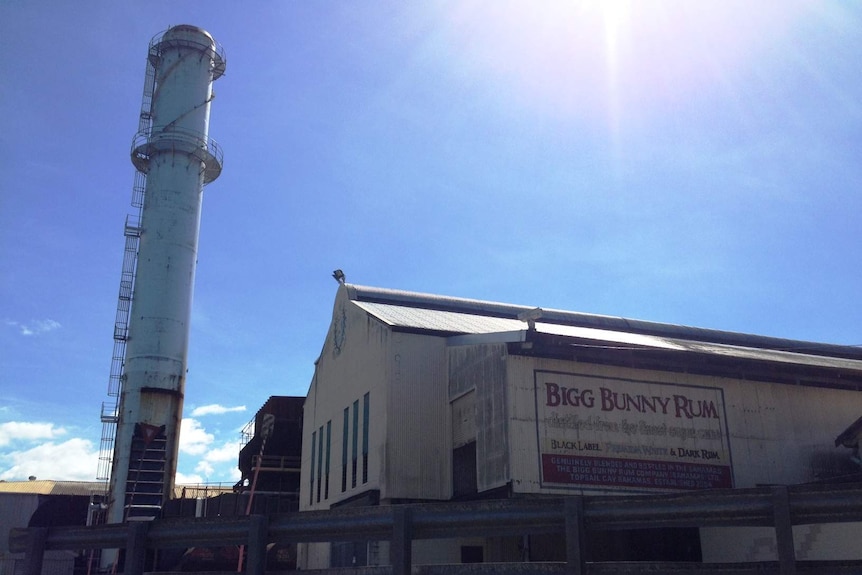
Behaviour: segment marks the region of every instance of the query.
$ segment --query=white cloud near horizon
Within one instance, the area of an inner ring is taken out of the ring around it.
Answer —
[[[228,407],[217,404],[211,404],[209,405],[201,406],[194,409],[191,414],[191,417],[198,417],[208,415],[218,415],[231,412],[243,412],[247,410],[245,405],[240,406]]]
[[[47,442],[29,449],[0,454],[0,465],[7,468],[0,473],[0,480],[14,481],[18,480],[22,481],[32,476],[42,479],[62,481],[95,481],[98,463],[98,452],[90,441],[80,438],[73,438],[61,443]]]
[[[8,451],[0,452],[0,480],[15,481],[26,481],[30,476],[59,481],[95,481],[98,470],[99,452],[92,441],[81,438],[58,439],[69,434],[67,429],[48,422],[29,422],[12,421],[0,423],[0,447],[6,447]],[[176,484],[200,484],[208,481],[235,482],[241,477],[236,463],[241,446],[239,439],[215,445],[215,435],[207,431],[197,419],[186,418],[181,421],[180,450],[186,459],[191,458],[189,464],[184,466],[185,470],[195,469],[192,473],[176,472]]]
[[[28,336],[41,335],[61,328],[63,326],[58,322],[51,319],[46,319],[32,320],[28,323],[23,323],[13,320],[7,320],[4,322],[9,326],[14,327],[18,329],[21,335]]]
[[[195,474],[186,477],[203,477],[198,483],[219,482],[229,481],[233,483],[240,479],[241,474],[236,464],[236,460],[238,456],[238,447],[234,446],[237,450],[230,452],[234,455],[228,460],[221,460],[214,458],[205,457],[197,462],[194,469]],[[221,449],[216,451],[226,452],[231,446],[226,445]],[[230,460],[234,462],[232,465],[226,463]],[[181,483],[178,478],[177,483]]]
[[[67,433],[66,429],[47,422],[23,422],[12,421],[8,422],[0,423],[0,446],[5,446],[17,441],[31,442],[48,439],[54,439]]]
[[[188,475],[181,472],[177,471],[175,477],[175,485],[197,485],[205,483],[204,477],[198,474],[194,474]]]
[[[198,420],[191,418],[184,418],[181,423],[180,450],[184,455],[182,465],[185,470],[194,465],[194,472],[189,474],[177,471],[176,484],[196,484],[214,481],[237,481],[241,475],[237,466],[237,461],[241,445],[240,441],[227,441],[218,446],[214,444],[215,436],[207,431]],[[187,456],[192,456],[193,462],[189,465]]]

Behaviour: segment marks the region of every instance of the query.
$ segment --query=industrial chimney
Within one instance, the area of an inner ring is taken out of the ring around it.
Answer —
[[[165,501],[173,496],[187,364],[187,355],[203,186],[219,177],[222,166],[221,150],[207,137],[213,81],[223,75],[225,67],[224,53],[209,33],[198,27],[180,24],[154,37],[149,47],[139,131],[132,142],[131,159],[137,170],[132,202],[140,212],[126,220],[126,247],[115,330],[115,347],[108,394],[115,399],[102,407],[103,428],[100,476],[110,464],[110,483],[107,518],[108,523],[155,516]]]

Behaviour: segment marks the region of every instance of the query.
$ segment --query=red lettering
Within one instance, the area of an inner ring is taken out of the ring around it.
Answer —
[[[716,405],[712,402],[707,402],[703,402],[703,417],[706,418],[719,419]]]
[[[703,400],[693,400],[681,395],[674,395],[675,414],[678,419],[683,417],[687,419],[700,418],[706,418],[719,419],[717,408],[714,402]]]
[[[686,417],[684,418],[691,419],[692,417],[690,410],[690,400],[684,396],[680,395],[674,395],[675,414],[677,418]]]
[[[546,385],[546,405],[551,407],[555,407],[560,405],[560,398],[559,387],[557,384],[548,382]]]
[[[601,402],[601,411],[613,411],[614,407],[613,397],[614,393],[610,389],[602,387],[600,388]]]

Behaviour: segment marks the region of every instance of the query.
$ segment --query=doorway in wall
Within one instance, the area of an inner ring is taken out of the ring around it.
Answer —
[[[699,530],[695,528],[659,528],[649,529],[592,532],[588,534],[586,545],[586,560],[591,562],[614,561],[665,561],[700,562],[702,558]],[[531,561],[566,561],[564,534],[550,534],[552,535],[531,536],[529,540],[529,556]]]

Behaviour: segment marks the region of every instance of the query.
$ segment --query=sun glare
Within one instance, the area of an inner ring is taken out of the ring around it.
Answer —
[[[608,126],[613,138],[616,139],[620,128],[620,96],[618,80],[620,63],[619,58],[619,45],[620,37],[625,35],[631,8],[629,0],[607,0],[599,4],[604,23],[604,36],[607,91],[607,110]]]
[[[534,2],[481,1],[450,3],[445,18],[455,53],[471,73],[486,77],[521,104],[556,117],[606,123],[605,127],[615,131],[629,114],[638,115],[669,107],[726,84],[728,77],[757,58],[762,47],[778,40],[795,20],[804,14],[805,0],[768,0],[754,4],[740,0],[581,0]]]

